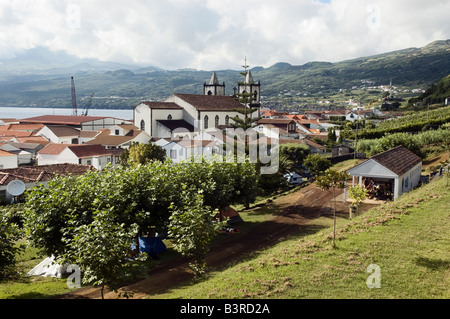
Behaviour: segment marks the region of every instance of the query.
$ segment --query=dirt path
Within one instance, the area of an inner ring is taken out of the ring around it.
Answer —
[[[311,220],[323,216],[333,217],[332,202],[332,197],[328,191],[322,191],[313,184],[303,189],[277,199],[268,205],[272,205],[279,213],[267,221],[244,232],[231,235],[226,239],[212,246],[207,259],[208,266],[213,268],[225,266],[231,262],[257,251],[275,244],[292,234],[298,234],[302,228],[306,232],[306,227]],[[187,258],[180,258],[157,266],[150,270],[148,278],[137,282],[123,288],[124,291],[132,292],[135,299],[143,298],[148,295],[163,292],[193,277],[193,273],[189,270]],[[61,297],[66,299],[79,298],[101,298],[100,290],[96,288],[83,288]],[[348,204],[337,200],[337,209],[339,214],[348,214]],[[109,291],[104,298],[117,298],[117,294]]]

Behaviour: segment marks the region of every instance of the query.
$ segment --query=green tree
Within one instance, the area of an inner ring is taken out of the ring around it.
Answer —
[[[333,247],[335,247],[336,227],[336,190],[345,188],[345,183],[350,176],[345,172],[341,172],[329,169],[327,169],[323,175],[317,177],[316,183],[322,190],[326,190],[330,192],[333,198],[333,215],[334,219],[333,230]]]
[[[358,184],[354,186],[349,188],[349,198],[353,200],[352,204],[355,208],[356,212],[358,212],[360,206],[363,200],[364,201],[367,197],[368,191],[362,187]]]
[[[114,288],[121,278],[119,274],[127,275],[125,264],[118,261],[120,255],[125,258],[124,247],[131,245],[131,238],[136,238],[142,232],[151,227],[161,234],[166,234],[176,219],[170,220],[172,213],[183,214],[183,209],[190,209],[186,214],[200,213],[200,204],[195,191],[202,193],[201,204],[206,207],[224,208],[235,202],[254,202],[257,177],[254,165],[248,162],[240,163],[222,163],[202,161],[198,163],[184,163],[175,165],[166,162],[154,161],[144,165],[111,168],[93,172],[77,177],[54,178],[47,186],[39,185],[26,192],[26,218],[25,227],[29,240],[33,246],[41,248],[44,254],[66,259],[70,263],[80,262],[87,271],[89,263],[99,258],[98,267],[92,265],[84,281],[99,284],[104,282]],[[196,232],[204,226],[202,219],[193,218],[187,228]],[[117,278],[117,282],[110,277],[102,265],[118,262],[111,271]],[[98,246],[91,249],[83,249],[83,245],[88,246],[87,241]],[[179,250],[188,249],[192,252],[193,246],[180,245]],[[116,239],[118,243],[117,250],[109,247]],[[195,233],[185,233],[185,236],[203,236]],[[193,245],[202,241],[192,240]],[[98,256],[89,256],[89,252]],[[103,244],[105,249],[99,249]],[[87,236],[101,236],[96,238]]]
[[[331,161],[324,156],[319,154],[309,154],[305,159],[303,165],[308,169],[315,175],[317,176],[321,174],[326,170],[332,166],[332,165]]]
[[[121,156],[121,162],[124,164],[137,165],[141,164],[143,165],[148,164],[151,160],[165,161],[166,157],[166,152],[161,146],[150,143],[146,144],[139,143],[135,143],[130,146]]]
[[[113,291],[117,291],[125,281],[134,278],[138,274],[143,276],[145,269],[137,263],[146,259],[146,254],[142,254],[136,259],[129,259],[131,245],[138,231],[138,224],[133,224],[129,226],[123,224],[119,224],[115,222],[114,211],[96,211],[93,223],[82,225],[73,229],[73,236],[69,236],[67,240],[64,240],[68,247],[62,259],[63,261],[76,264],[80,269],[83,274],[83,283],[95,286],[100,286],[102,299],[104,298],[104,289],[106,285]]]
[[[242,118],[238,116],[232,117],[233,122],[231,122],[231,126],[235,128],[241,128],[246,130],[254,125],[252,124],[261,118],[253,117],[252,118],[252,114],[258,111],[258,107],[253,107],[251,106],[256,99],[257,92],[252,93],[243,91],[245,92],[239,92],[235,94],[235,98],[241,103],[242,107],[234,110],[236,112],[242,115]],[[243,67],[245,71],[240,73],[246,79],[247,75],[249,71],[247,71],[248,65],[245,64]],[[241,84],[245,85],[245,86],[249,84],[244,80]]]
[[[280,155],[284,154],[285,155],[297,165],[301,164],[304,160],[310,153],[309,147],[307,145],[294,143],[286,143],[288,144],[283,144],[279,146],[279,151]]]
[[[173,211],[170,217],[169,235],[174,241],[173,248],[182,254],[194,258],[190,265],[196,276],[202,275],[206,270],[206,263],[205,259],[209,249],[209,243],[216,234],[222,225],[214,220],[217,211],[212,211],[210,207],[204,205],[202,192],[197,189],[188,187],[186,184],[181,191],[183,199],[182,203],[174,204],[170,207]]]
[[[23,236],[23,232],[20,228],[19,225],[14,222],[10,212],[12,210],[11,207],[6,207],[0,210],[0,279],[1,279],[15,275],[16,255],[25,249],[22,245],[19,246],[15,243]]]

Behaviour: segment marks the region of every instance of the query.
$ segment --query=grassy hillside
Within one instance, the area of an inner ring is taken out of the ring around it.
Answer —
[[[450,75],[447,76],[440,80],[437,84],[433,83],[430,88],[416,98],[411,98],[413,99],[408,100],[408,106],[413,106],[418,103],[426,106],[430,104],[443,104],[446,98],[450,97]]]
[[[448,235],[450,231],[450,187],[443,178],[401,197],[398,201],[379,206],[352,220],[340,220],[338,224],[337,241],[337,248],[333,250],[330,239],[331,227],[313,235],[295,237],[285,241],[272,248],[258,253],[249,258],[226,269],[212,273],[204,280],[179,287],[165,294],[148,296],[152,298],[203,298],[220,299],[235,298],[324,299],[364,299],[368,298],[407,299],[414,298],[423,299],[448,299],[450,295],[449,291],[450,259],[448,253],[450,249],[450,241]],[[367,272],[368,267],[373,264],[379,265],[381,277],[381,288],[368,288],[367,281],[372,272]]]

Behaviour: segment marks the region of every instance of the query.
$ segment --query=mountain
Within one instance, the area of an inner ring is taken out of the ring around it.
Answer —
[[[39,47],[35,52],[29,52],[14,59],[0,61],[0,106],[71,107],[70,77],[74,75],[79,107],[87,104],[93,92],[92,107],[101,108],[131,108],[143,100],[162,100],[174,93],[202,94],[203,82],[209,81],[212,71],[203,71],[188,69],[169,71],[150,66],[138,66],[77,59],[61,52],[49,52]],[[387,85],[392,78],[394,85],[412,88],[427,88],[450,74],[450,39],[431,43],[421,48],[412,48],[334,63],[322,61],[314,61],[301,65],[292,65],[283,61],[267,68],[258,66],[251,70],[255,81],[261,81],[263,100],[274,105],[290,107],[294,103],[300,104],[306,102],[296,102],[292,97],[307,97],[319,98],[368,83],[374,86]],[[226,94],[232,94],[234,85],[243,78],[238,70],[220,70],[216,72],[220,82],[226,82]]]

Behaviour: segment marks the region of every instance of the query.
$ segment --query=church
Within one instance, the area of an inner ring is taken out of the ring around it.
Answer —
[[[209,83],[203,83],[203,94],[174,94],[169,97],[163,102],[142,102],[138,105],[134,107],[133,114],[134,125],[147,133],[153,138],[170,138],[174,136],[187,137],[194,139],[198,136],[211,131],[223,130],[229,127],[233,124],[232,118],[238,116],[242,118],[245,116],[235,111],[245,106],[236,99],[237,94],[249,93],[254,95],[254,100],[244,107],[257,107],[258,111],[251,114],[252,117],[260,117],[260,82],[255,82],[250,70],[247,70],[245,82],[238,82],[238,87],[234,89],[233,95],[226,95],[225,88],[225,83],[220,84],[216,72],[213,73]]]

